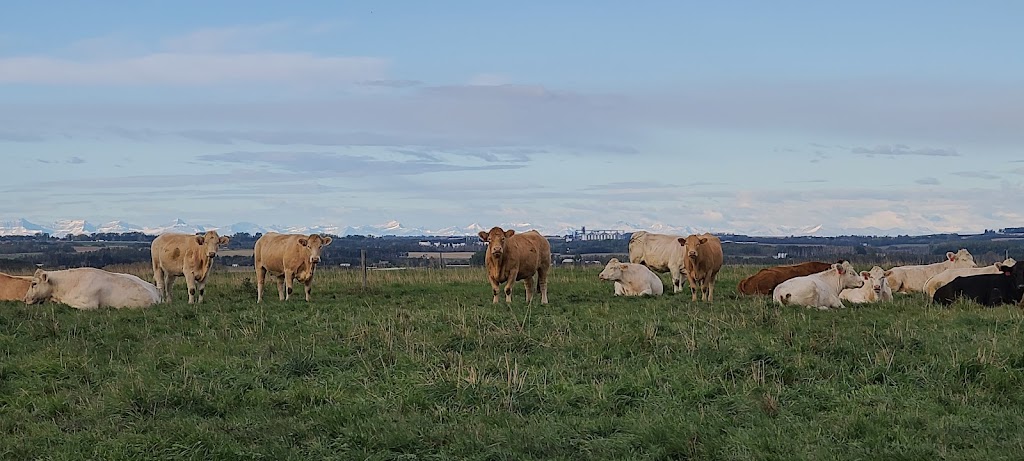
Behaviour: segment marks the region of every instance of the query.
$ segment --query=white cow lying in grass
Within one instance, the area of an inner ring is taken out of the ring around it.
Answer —
[[[864,285],[864,280],[848,261],[831,265],[831,269],[815,274],[792,278],[781,283],[773,290],[773,301],[783,305],[800,305],[825,310],[831,308],[846,308],[839,296],[842,290],[848,288],[859,288]]]
[[[599,279],[614,281],[614,295],[619,296],[663,295],[664,289],[661,279],[645,265],[632,263],[622,263],[614,257],[608,263],[604,269],[599,275]]]
[[[65,270],[51,271],[37,270],[33,276],[32,281],[24,300],[28,305],[49,300],[65,304],[78,309],[94,309],[100,307],[145,307],[160,302],[160,293],[155,286],[134,275],[110,272],[94,268],[77,268]]]
[[[900,266],[892,268],[884,273],[893,291],[903,293],[920,292],[924,291],[925,282],[931,277],[945,270],[953,268],[972,268],[976,266],[973,256],[965,249],[960,249],[957,253],[947,252],[945,261],[931,264]]]
[[[934,293],[940,288],[959,276],[967,276],[987,274],[997,274],[1002,273],[1000,266],[1013,267],[1017,262],[1012,258],[1008,258],[1002,262],[998,262],[990,265],[979,267],[947,269],[931,277],[925,283],[924,290],[930,303],[933,299]]]
[[[859,273],[864,280],[864,285],[859,288],[844,289],[840,294],[840,298],[854,303],[868,303],[893,301],[892,291],[888,284],[887,279],[884,274],[885,272],[880,266],[875,266],[869,271],[863,271]]]

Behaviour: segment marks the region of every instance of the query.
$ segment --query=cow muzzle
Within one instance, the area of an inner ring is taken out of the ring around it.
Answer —
[[[313,264],[315,264],[319,263],[321,259],[317,256],[315,256],[310,258],[310,262]]]

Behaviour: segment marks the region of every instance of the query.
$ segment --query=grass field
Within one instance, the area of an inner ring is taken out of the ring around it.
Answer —
[[[985,308],[964,302],[940,310],[911,295],[891,303],[833,311],[773,307],[766,298],[735,297],[735,284],[755,268],[727,267],[718,281],[715,304],[691,303],[689,294],[638,299],[613,298],[611,285],[596,278],[600,268],[554,270],[550,285],[551,304],[526,306],[521,284],[516,287],[514,303],[493,305],[483,269],[415,270],[371,273],[370,288],[362,290],[359,271],[318,271],[313,303],[276,301],[276,287],[270,287],[270,301],[257,306],[249,274],[221,271],[212,275],[204,305],[186,305],[183,281],[176,282],[176,302],[142,310],[77,311],[60,305],[27,306],[5,301],[0,307],[0,459],[381,459],[424,460],[457,459],[1021,459],[1024,455],[1024,349],[1020,340],[1024,316],[1018,307]]]

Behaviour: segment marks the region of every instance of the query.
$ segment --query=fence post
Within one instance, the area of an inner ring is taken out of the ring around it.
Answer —
[[[362,288],[365,290],[367,287],[367,277],[366,254],[366,250],[361,248],[361,255],[362,277]]]

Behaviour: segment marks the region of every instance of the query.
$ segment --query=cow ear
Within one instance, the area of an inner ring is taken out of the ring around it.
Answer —
[[[45,271],[41,269],[37,269],[35,272],[34,276],[40,278],[44,281],[45,281],[46,275]]]
[[[1009,266],[1001,265],[999,268],[1001,272],[1002,272],[1007,275],[1010,275],[1013,269],[1013,268]]]
[[[883,276],[888,277],[892,275],[892,270],[888,270],[883,273]]]
[[[44,272],[43,271],[41,275],[40,273],[40,281],[45,283],[48,279],[48,274]]]
[[[308,239],[306,238],[300,238],[298,241],[299,244],[303,246],[308,246]]]
[[[702,237],[698,239],[699,244],[703,244],[707,242],[709,240],[706,238]]]
[[[841,275],[845,273],[845,268],[840,264],[834,264],[833,267],[837,272],[837,273]]]
[[[505,237],[507,238],[512,237],[515,233],[515,231],[511,229],[505,231]]]
[[[322,245],[325,246],[330,245],[333,239],[331,238],[333,237],[325,236],[327,237],[323,237],[322,241],[323,241]]]
[[[204,245],[205,240],[204,236],[203,236],[199,235],[201,236],[196,236],[196,240],[199,246],[200,244],[200,246]]]
[[[624,263],[622,263],[619,265],[619,269],[622,270],[627,270],[628,268],[628,264]]]
[[[487,242],[488,240],[488,233],[484,232],[485,231],[482,231],[478,232],[478,235],[481,240],[482,241]]]
[[[869,280],[871,275],[870,272],[866,271],[861,271],[861,275],[865,280]]]
[[[951,261],[955,259],[956,255],[955,253],[951,252],[947,252],[946,257],[947,255],[947,259]]]
[[[219,238],[218,243],[220,245],[226,245],[230,242],[230,238],[226,236],[223,236]]]
[[[678,241],[681,246],[685,246],[686,239],[681,237],[676,239],[678,240]]]

